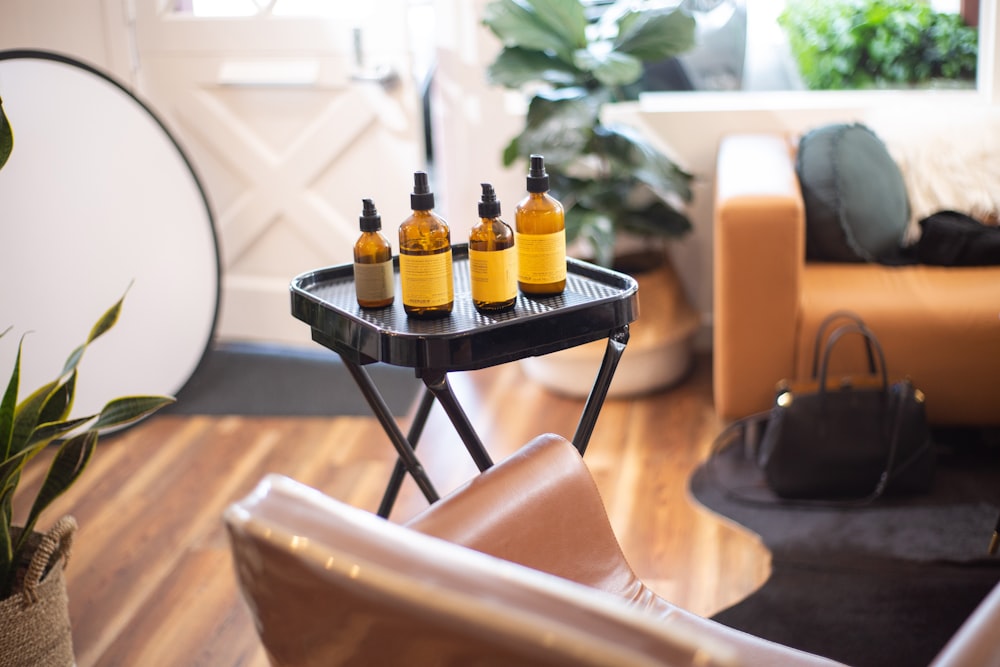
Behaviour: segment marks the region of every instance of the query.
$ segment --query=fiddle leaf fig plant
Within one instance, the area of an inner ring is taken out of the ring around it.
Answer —
[[[695,20],[682,8],[650,8],[630,2],[615,3],[591,19],[581,0],[496,0],[486,6],[483,22],[500,40],[504,46],[486,72],[491,83],[521,91],[530,96],[523,130],[508,143],[501,160],[506,167],[533,154],[543,154],[550,176],[551,190],[566,209],[567,242],[583,239],[597,263],[608,266],[612,264],[616,232],[622,230],[649,236],[676,237],[689,232],[691,225],[682,208],[691,200],[690,175],[640,133],[627,126],[603,122],[602,111],[606,105],[635,98],[630,88],[642,77],[645,65],[681,54],[695,45]]]
[[[28,540],[41,514],[80,477],[95,451],[101,431],[133,422],[174,401],[170,396],[128,396],[111,400],[96,414],[80,417],[70,417],[76,393],[78,366],[88,346],[117,323],[125,296],[123,295],[92,327],[84,343],[71,352],[58,377],[18,400],[22,354],[27,336],[22,336],[6,388],[0,399],[0,600],[8,597],[17,590],[19,573],[30,558]],[[13,500],[26,465],[50,446],[56,447],[44,479],[31,504],[25,521],[18,531],[13,530]],[[0,168],[8,160],[13,143],[11,128],[0,103]],[[0,336],[10,333],[9,326]]]

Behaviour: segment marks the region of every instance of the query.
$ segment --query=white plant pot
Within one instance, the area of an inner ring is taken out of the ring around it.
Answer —
[[[621,398],[639,395],[668,388],[683,378],[691,367],[693,355],[693,338],[699,324],[699,318],[687,298],[671,264],[667,261],[661,268],[638,275],[639,318],[630,325],[630,336],[608,392],[608,398]],[[574,398],[585,398],[591,391],[605,353],[607,341],[601,340],[547,355],[520,360],[522,370],[532,380],[559,394]]]

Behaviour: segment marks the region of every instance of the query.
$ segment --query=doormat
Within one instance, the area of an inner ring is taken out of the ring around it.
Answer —
[[[242,343],[223,343],[212,346],[190,379],[178,393],[176,402],[160,412],[164,414],[180,414],[278,416],[374,416],[347,367],[334,352],[324,350],[310,351],[282,346]],[[365,367],[394,416],[406,415],[423,386],[412,369],[381,364],[370,364]]]

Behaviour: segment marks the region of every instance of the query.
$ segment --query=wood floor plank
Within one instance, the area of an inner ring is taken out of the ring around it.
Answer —
[[[42,517],[42,529],[67,512],[81,524],[67,574],[75,646],[79,667],[186,665],[221,667],[255,667],[267,665],[248,611],[239,595],[222,521],[223,510],[269,473],[287,475],[353,505],[375,511],[396,457],[389,440],[374,417],[275,417],[158,415],[124,432],[105,437],[84,477]],[[701,357],[690,377],[677,387],[642,398],[606,401],[586,455],[623,548],[640,577],[661,594],[696,613],[708,615],[748,594],[768,576],[769,556],[755,536],[697,506],[687,494],[687,477],[707,452],[718,423],[711,406],[710,359]],[[559,396],[526,379],[516,363],[496,368],[450,375],[452,386],[494,460],[502,460],[538,433],[554,432],[573,437],[584,401]],[[441,494],[449,492],[478,472],[440,406],[434,406],[416,451]],[[391,520],[403,521],[427,506],[412,480],[405,481]],[[31,463],[14,505],[19,508],[39,485],[50,451]],[[400,419],[404,432],[410,419]]]

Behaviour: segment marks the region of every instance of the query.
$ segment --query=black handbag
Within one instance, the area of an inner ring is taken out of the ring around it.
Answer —
[[[782,499],[849,499],[869,501],[886,493],[913,493],[928,491],[933,481],[935,458],[932,436],[926,420],[923,396],[908,379],[889,383],[882,347],[873,333],[857,315],[839,310],[823,321],[817,334],[812,377],[804,388],[794,388],[787,382],[780,384],[774,404],[769,413],[757,456],[768,487]],[[846,335],[863,336],[868,358],[868,373],[831,381],[828,372],[831,350]],[[826,331],[838,319],[849,320],[835,328],[823,342]]]

